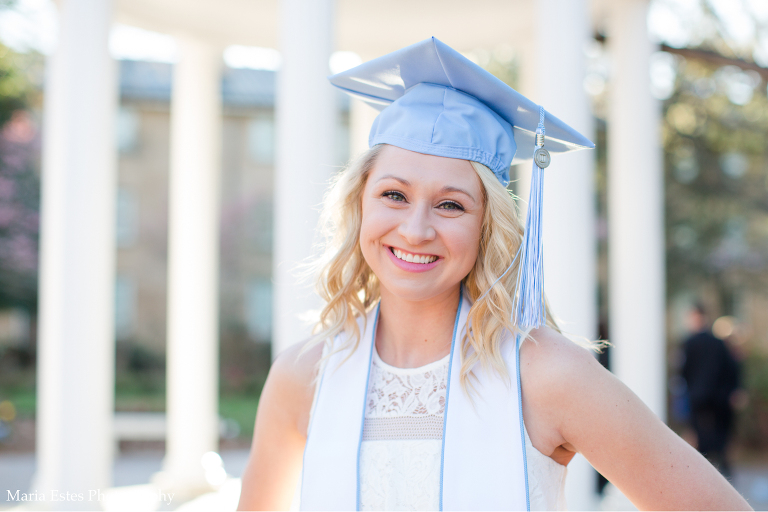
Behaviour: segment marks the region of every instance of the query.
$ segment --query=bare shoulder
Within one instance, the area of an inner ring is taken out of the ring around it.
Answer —
[[[539,396],[545,394],[550,396],[566,394],[573,391],[574,385],[590,382],[596,375],[605,371],[594,356],[594,352],[578,345],[553,329],[547,327],[531,330],[528,340],[521,345],[520,352],[521,376],[525,380],[530,393],[535,393]]]
[[[564,363],[573,362],[574,358],[579,358],[585,356],[592,357],[592,353],[588,350],[578,345],[567,338],[562,334],[549,327],[541,327],[530,331],[528,339],[521,345],[521,352],[527,353],[527,357],[531,359],[534,363],[544,358],[548,362],[560,361]]]
[[[277,356],[271,368],[265,389],[268,388],[275,395],[286,409],[292,413],[296,427],[301,434],[306,435],[307,428],[312,401],[314,396],[315,380],[317,373],[317,364],[322,356],[323,344],[320,343],[310,347],[305,351],[301,351],[308,342],[303,341],[286,349]]]
[[[304,387],[311,384],[316,374],[316,369],[317,363],[322,356],[323,344],[319,343],[312,346],[302,353],[302,351],[308,342],[306,340],[295,344],[282,351],[276,358],[270,370],[270,375],[274,372],[277,379],[281,380],[282,383],[289,386]]]
[[[605,371],[596,360],[592,352],[578,345],[553,329],[545,328],[533,329],[520,348],[520,371],[523,414],[526,427],[533,446],[539,451],[561,464],[567,464],[572,458],[576,450],[565,437],[561,427],[566,412],[584,396],[583,389],[599,379],[599,374]]]
[[[306,341],[290,347],[278,355],[271,368],[259,401],[250,456],[242,477],[243,482],[238,510],[288,510],[300,474],[302,455],[306,441],[307,424],[314,391],[313,383],[316,364],[322,355],[322,345],[317,345],[302,351]]]

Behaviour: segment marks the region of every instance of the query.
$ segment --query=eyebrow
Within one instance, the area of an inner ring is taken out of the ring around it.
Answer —
[[[439,193],[454,192],[461,193],[469,197],[472,201],[476,201],[473,195],[465,190],[457,187],[446,185],[440,189]],[[391,174],[387,174],[378,179],[377,183],[383,180],[388,179],[392,179],[399,182],[405,186],[411,186],[411,183],[409,181]]]

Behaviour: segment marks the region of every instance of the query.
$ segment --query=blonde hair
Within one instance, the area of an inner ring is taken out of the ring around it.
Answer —
[[[498,180],[489,168],[479,163],[470,161],[482,184],[484,207],[479,252],[474,266],[463,281],[471,306],[467,320],[468,327],[461,344],[461,385],[467,391],[473,387],[470,381],[475,364],[480,363],[485,370],[491,369],[508,380],[509,374],[500,350],[505,332],[516,334],[522,333],[512,322],[513,302],[517,281],[519,260],[504,274],[512,263],[523,238],[523,231],[513,196]],[[316,291],[325,302],[312,338],[305,345],[302,352],[343,332],[349,333],[346,342],[333,352],[350,347],[357,349],[361,335],[356,319],[365,315],[380,297],[379,282],[365,260],[360,248],[359,237],[362,220],[362,193],[383,145],[377,145],[364,153],[336,176],[325,199],[320,224],[325,240],[323,255],[311,266],[317,276]],[[547,307],[547,325],[559,331]]]

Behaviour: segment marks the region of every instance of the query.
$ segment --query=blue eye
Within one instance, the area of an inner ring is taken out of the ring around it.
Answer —
[[[387,191],[382,194],[382,197],[386,197],[394,201],[398,201],[398,202],[406,200],[405,196],[401,193],[396,191]]]

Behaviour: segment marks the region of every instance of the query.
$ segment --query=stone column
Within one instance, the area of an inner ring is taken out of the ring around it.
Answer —
[[[183,36],[178,38],[180,58],[174,69],[171,111],[168,286],[167,375],[167,443],[163,471],[154,479],[157,484],[182,494],[193,495],[209,489],[201,462],[202,454],[218,449],[218,335],[219,201],[221,162],[221,52],[219,48],[199,39]]]
[[[48,507],[59,509],[100,509],[98,501],[87,501],[88,490],[111,487],[113,454],[112,419],[114,404],[114,303],[116,156],[114,129],[117,100],[116,66],[108,53],[108,40],[112,17],[112,2],[107,0],[63,0],[58,3],[59,21],[58,46],[48,60],[45,92],[41,214],[39,346],[37,396],[37,470],[31,490],[43,493],[49,498],[51,490],[84,494],[85,501],[47,502]]]
[[[543,229],[545,290],[552,310],[565,334],[595,340],[597,335],[598,318],[597,305],[597,254],[595,184],[595,150],[581,150],[573,153],[553,156],[551,165],[545,170]],[[583,80],[586,73],[586,60],[582,49],[592,34],[588,0],[541,0],[536,3],[535,20],[543,20],[540,29],[536,31],[536,102],[594,142],[595,130],[590,101],[583,87]],[[578,454],[570,464],[566,490],[569,507],[574,510],[593,510],[596,506],[596,474],[584,457]]]
[[[311,286],[302,284],[296,274],[296,266],[312,254],[312,244],[317,241],[316,232],[319,207],[335,164],[335,130],[338,116],[334,90],[328,81],[330,56],[333,48],[334,0],[280,0],[280,17],[282,66],[279,72],[276,102],[277,145],[275,187],[274,251],[273,256],[274,304],[273,357],[287,347],[305,339],[310,335],[311,325],[300,320],[299,316],[321,306]]]
[[[648,39],[646,22],[648,6],[647,0],[623,0],[612,4],[609,42],[612,61],[612,69],[608,126],[608,171],[610,340],[614,345],[612,352],[612,367],[617,376],[624,382],[661,418],[665,419],[665,294],[662,151],[659,131],[660,107],[650,94],[649,59],[654,47]]]
[[[368,139],[373,122],[380,112],[366,104],[361,100],[354,98],[350,98],[350,157],[354,158],[369,149]]]

